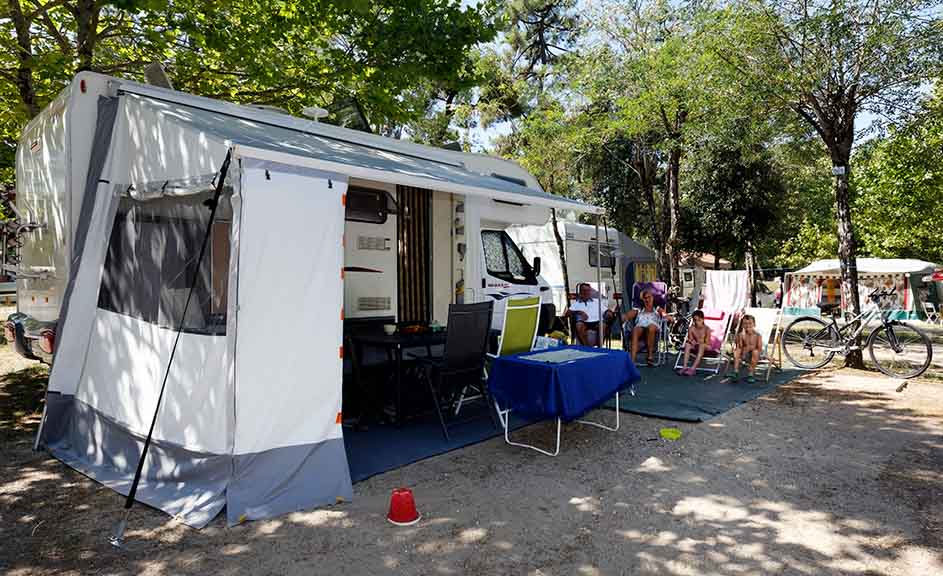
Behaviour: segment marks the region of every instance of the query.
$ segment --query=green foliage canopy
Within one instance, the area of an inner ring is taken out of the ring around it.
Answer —
[[[924,111],[913,121],[890,134],[888,138],[870,143],[859,152],[860,168],[854,177],[855,195],[853,205],[861,223],[860,234],[864,250],[874,257],[897,258],[916,258],[943,264],[943,89],[938,88],[937,96],[925,105]]]

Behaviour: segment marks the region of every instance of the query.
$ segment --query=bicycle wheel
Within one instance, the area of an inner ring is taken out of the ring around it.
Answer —
[[[782,349],[787,358],[796,366],[802,369],[815,369],[820,368],[832,360],[835,354],[832,349],[838,347],[838,334],[834,327],[816,317],[800,317],[795,320],[787,327],[782,336]]]
[[[871,332],[868,339],[868,348],[872,360],[881,372],[893,378],[904,379],[914,378],[920,375],[929,367],[932,357],[932,346],[930,338],[924,333],[915,327],[904,323],[895,322],[888,325],[882,325]]]

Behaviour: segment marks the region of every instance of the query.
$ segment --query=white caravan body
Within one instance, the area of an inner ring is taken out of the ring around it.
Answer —
[[[187,119],[168,108],[190,106],[234,119],[229,132],[249,135],[270,147],[284,133],[283,149],[291,149],[293,137],[310,134],[331,142],[350,143],[389,158],[354,160],[335,154],[324,163],[332,167],[339,163],[350,177],[351,198],[360,191],[382,192],[390,202],[383,218],[351,219],[349,204],[345,226],[345,319],[395,321],[416,319],[402,313],[404,294],[399,293],[414,271],[402,267],[398,257],[404,239],[397,233],[403,229],[399,207],[401,190],[421,188],[429,192],[424,211],[428,267],[423,272],[428,293],[421,298],[427,320],[445,324],[449,303],[496,299],[495,327],[500,327],[501,300],[508,294],[540,294],[545,301],[550,301],[548,284],[532,273],[532,260],[526,262],[524,275],[487,266],[482,230],[502,230],[512,224],[541,224],[549,218],[549,207],[594,212],[598,209],[544,193],[534,177],[514,162],[489,156],[439,149],[340,128],[271,111],[226,103],[91,73],[82,73],[24,129],[17,152],[17,208],[22,215],[39,226],[23,236],[17,275],[18,313],[10,318],[26,327],[26,354],[34,350],[39,358],[49,361],[52,357],[29,345],[44,331],[55,331],[76,251],[81,214],[96,132],[99,99],[124,94],[162,104],[141,108],[142,121],[158,128],[164,118]],[[377,164],[396,158],[425,162],[441,171],[433,179],[447,181],[455,172],[456,182],[433,188],[421,176],[403,168],[395,178],[378,177]],[[176,163],[191,161],[171,143],[159,139],[149,143],[149,153],[159,154],[160,168],[140,164],[131,170],[155,180]],[[476,194],[473,177],[488,178],[507,190]],[[213,146],[183,131],[179,137],[208,156]],[[153,135],[137,134],[132,136],[142,141]]]
[[[38,440],[63,462],[121,493],[128,493],[149,430],[154,433],[135,498],[200,528],[225,508],[230,525],[310,508],[353,497],[342,426],[344,344],[348,321],[446,321],[450,303],[503,299],[512,294],[550,292],[504,231],[510,223],[543,223],[550,208],[599,213],[597,208],[545,193],[524,169],[504,160],[446,151],[91,73],[81,73],[54,103],[25,129],[17,164],[20,208],[40,226],[26,240],[19,283],[21,310],[10,319],[19,335],[29,313],[54,321],[56,342]]]
[[[540,226],[526,225],[515,225],[508,228],[508,232],[528,259],[541,258],[541,273],[550,286],[553,301],[559,314],[566,309],[570,292],[574,292],[577,284],[585,282],[595,287],[600,281],[604,297],[608,299],[615,294],[628,292],[625,282],[637,279],[634,269],[639,266],[653,266],[655,259],[654,252],[613,228],[560,220],[558,224],[558,230],[563,242],[570,287],[565,287],[562,262],[551,222]],[[597,254],[597,229],[598,233],[598,250],[602,257]]]

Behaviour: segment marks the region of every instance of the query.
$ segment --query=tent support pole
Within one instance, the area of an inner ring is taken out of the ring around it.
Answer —
[[[124,504],[124,514],[117,524],[109,541],[114,547],[121,547],[124,540],[124,534],[136,494],[160,410],[169,375],[173,362],[195,286],[211,233],[220,198],[232,157],[232,149],[229,149],[220,168],[216,183],[209,217],[197,260],[195,264],[195,273],[188,289],[188,293],[182,313],[178,322],[174,341],[165,371],[149,429],[136,468],[132,483]]]
[[[594,219],[595,223],[595,239],[597,259],[596,266],[597,294],[598,320],[597,347],[602,347],[603,336],[603,332],[605,324],[602,314],[602,306],[601,301],[602,297],[601,272],[600,231],[599,233],[600,214],[596,214]]]

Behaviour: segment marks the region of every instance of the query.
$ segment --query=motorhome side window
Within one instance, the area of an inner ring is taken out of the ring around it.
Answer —
[[[187,312],[183,324],[184,331],[207,334],[225,334],[228,299],[228,278],[230,251],[231,208],[227,197],[223,198],[211,231],[203,261],[197,270],[197,263],[210,212],[204,202],[209,196],[203,194],[189,197],[163,198],[141,202],[128,198],[121,199],[110,236],[97,307],[176,330],[186,306]],[[192,283],[193,295],[188,308],[185,302]]]
[[[345,220],[380,224],[386,223],[388,215],[387,195],[385,191],[352,186],[348,188],[346,200]]]
[[[518,284],[537,284],[537,280],[532,268],[526,261],[517,246],[506,232],[494,230],[482,230],[481,235],[486,266],[488,274],[505,281]]]
[[[611,246],[603,245],[599,246],[599,252],[601,253],[601,257],[597,257],[597,248],[596,244],[589,244],[589,265],[593,267],[612,268],[615,263],[613,253],[613,249]]]

